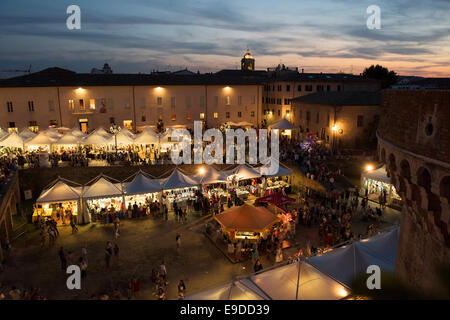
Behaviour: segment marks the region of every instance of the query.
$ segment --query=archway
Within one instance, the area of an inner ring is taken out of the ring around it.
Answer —
[[[394,155],[392,154],[390,154],[389,157],[389,169],[393,171],[396,171],[397,169],[396,164],[396,160]]]
[[[450,176],[446,176],[441,180],[440,185],[440,195],[441,197],[445,197],[448,201],[450,205]]]
[[[380,159],[382,164],[385,164],[386,162],[386,153],[384,148],[382,148],[381,153],[381,159]]]
[[[403,159],[400,164],[400,175],[401,177],[406,179],[409,181],[411,177],[411,171],[409,163],[406,159]]]
[[[427,192],[431,192],[431,175],[427,168],[421,167],[417,172],[417,183],[418,185],[423,187]]]

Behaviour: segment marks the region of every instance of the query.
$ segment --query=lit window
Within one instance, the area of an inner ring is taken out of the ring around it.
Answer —
[[[238,117],[241,118],[242,116],[242,112],[239,111],[238,113]]]
[[[218,118],[218,113],[216,112],[215,111],[213,115],[215,120],[216,119]]]
[[[204,113],[200,113],[200,119],[204,119],[205,118],[205,114]]]
[[[69,111],[72,111],[73,113],[74,109],[74,100],[71,99],[67,102],[69,102]]]
[[[50,100],[48,101],[49,109],[50,112],[55,110],[54,105],[54,101],[52,100]]]
[[[251,111],[251,117],[254,117],[255,116],[255,112],[253,111]]]
[[[157,103],[158,105],[162,105],[162,97],[157,97]]]
[[[79,99],[79,106],[80,110],[85,110],[84,100],[83,99]]]
[[[171,107],[174,108],[175,108],[176,104],[176,100],[175,97],[171,97]]]
[[[187,120],[191,120],[191,114],[189,113],[187,113],[186,118]]]
[[[171,119],[172,121],[176,121],[176,114],[172,114]]]
[[[242,103],[242,96],[238,96],[238,105],[241,105]]]
[[[226,112],[226,117],[227,119],[230,118],[230,112]]]
[[[134,129],[133,128],[133,124],[132,120],[124,120],[123,122],[123,126],[129,129],[130,130]]]
[[[91,110],[95,110],[96,106],[95,99],[90,99],[90,108]]]
[[[226,105],[230,105],[231,104],[231,100],[230,96],[227,96],[225,97]]]

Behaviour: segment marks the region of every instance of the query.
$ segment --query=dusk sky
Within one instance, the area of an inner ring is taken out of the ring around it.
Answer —
[[[205,0],[200,1],[182,0],[71,0],[0,0],[0,70],[13,69],[26,69],[31,63],[33,72],[47,67],[56,66],[80,72],[90,72],[92,67],[101,67],[105,61],[110,64],[115,73],[149,72],[154,69],[163,70],[175,70],[187,67],[191,71],[214,72],[224,68],[236,69],[248,46],[256,60],[256,69],[264,69],[282,63],[288,66],[304,68],[306,72],[345,72],[358,74],[367,66],[378,63],[403,75],[450,77],[450,0],[388,0],[384,1],[368,0],[325,0],[317,1],[289,0],[275,1],[263,0],[229,1]],[[81,30],[68,30],[66,26],[67,8],[71,3],[81,7]],[[366,25],[367,14],[366,10],[369,5],[378,5],[381,9],[381,30],[369,30]]]

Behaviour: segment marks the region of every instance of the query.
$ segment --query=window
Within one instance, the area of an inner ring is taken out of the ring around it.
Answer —
[[[242,103],[242,96],[238,96],[238,105],[241,105]]]
[[[329,85],[327,85],[327,91],[331,91],[331,86]]]
[[[126,100],[125,98],[124,105],[125,109],[129,109],[130,107],[130,102],[128,98]]]
[[[307,111],[306,114],[306,120],[309,121],[310,121],[310,111]]]
[[[290,85],[286,85],[286,91],[289,92],[290,90]]]
[[[319,91],[324,91],[324,85],[317,85],[316,87],[316,91],[321,92]]]
[[[229,119],[230,117],[230,112],[226,112],[226,118]]]
[[[9,128],[15,128],[16,126],[15,127],[15,122],[9,122]]]
[[[69,101],[68,99],[69,107],[69,111],[73,112],[74,110],[74,100],[70,99]]]
[[[172,114],[171,119],[171,121],[176,121],[176,114]]]
[[[204,96],[200,96],[200,105],[202,108],[205,104],[205,97]]]
[[[318,125],[320,118],[320,114],[321,113],[317,112],[316,118],[316,122]]]
[[[142,122],[146,122],[146,116],[144,115],[142,115],[141,120]]]
[[[218,96],[214,96],[214,105],[217,106],[218,106],[219,102],[219,97]]]
[[[54,102],[53,100],[49,100],[48,103],[50,113],[51,112],[55,110],[54,106]]]
[[[115,122],[115,118],[114,117],[110,117],[110,124],[114,124]]]
[[[337,85],[337,91],[341,91],[341,85]]]
[[[253,96],[251,98],[251,104],[255,104],[256,100],[256,98],[257,97]]]
[[[80,110],[85,110],[84,100],[83,99],[79,99],[79,106]]]
[[[311,92],[312,90],[312,85],[305,85],[305,91],[307,91]]]
[[[33,112],[34,110],[34,102],[32,101],[28,101],[28,106],[29,112]]]
[[[205,114],[204,113],[200,113],[200,119],[204,119],[205,118]]]
[[[298,85],[297,90],[297,91],[301,92],[302,90],[302,85]]]
[[[186,96],[186,107],[190,107],[191,105],[191,101],[190,96]]]
[[[280,105],[282,104],[282,99],[281,98],[277,98],[277,104]]]
[[[162,97],[157,97],[157,105],[162,105]]]
[[[226,105],[230,105],[231,104],[231,100],[230,96],[226,96],[225,99],[225,103]]]
[[[251,117],[255,117],[255,111],[251,111]]]
[[[50,120],[49,123],[50,126],[53,127],[57,127],[58,125],[58,121],[56,120]]]
[[[213,115],[214,119],[218,119],[218,113],[216,112],[215,111]]]
[[[330,114],[327,114],[327,127],[331,126],[330,125]]]
[[[5,104],[7,104],[7,109],[9,113],[12,112],[13,112],[13,105],[11,101],[9,101]]]
[[[90,108],[91,110],[95,110],[96,108],[96,104],[95,99],[90,99]]]
[[[290,99],[284,99],[284,104],[286,105],[290,105]]]
[[[282,91],[282,85],[278,85],[277,87],[278,91]]]
[[[281,112],[278,108],[278,116],[282,115],[281,114]]]
[[[191,120],[191,114],[189,113],[187,113],[186,118],[187,120]]]
[[[242,116],[242,112],[239,111],[237,114],[238,118],[241,118]]]
[[[363,127],[364,125],[364,117],[362,115],[358,115],[357,118],[357,127]]]
[[[176,101],[175,97],[171,97],[171,107],[174,108],[176,107]]]
[[[37,125],[37,121],[29,121],[29,130],[36,133],[38,132],[39,128]]]

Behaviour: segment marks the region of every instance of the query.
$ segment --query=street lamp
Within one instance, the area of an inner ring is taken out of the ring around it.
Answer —
[[[115,149],[116,157],[117,159],[117,154],[118,150],[117,149],[117,134],[119,133],[121,128],[120,127],[113,123],[114,124],[111,124],[110,128],[110,132],[114,134],[115,142]]]

